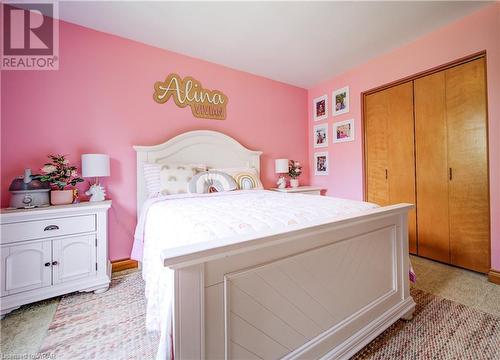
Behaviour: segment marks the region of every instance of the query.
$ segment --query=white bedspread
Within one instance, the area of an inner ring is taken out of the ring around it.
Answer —
[[[170,357],[171,347],[173,276],[173,271],[162,265],[160,254],[162,250],[189,244],[232,237],[236,235],[257,233],[266,230],[285,230],[292,225],[306,225],[310,222],[348,215],[377,207],[370,203],[320,196],[297,194],[290,194],[260,190],[252,190],[210,194],[192,194],[174,195],[148,200],[143,208],[141,218],[137,227],[132,258],[143,262],[142,272],[146,285],[147,309],[147,329],[162,332],[157,359],[165,359]]]

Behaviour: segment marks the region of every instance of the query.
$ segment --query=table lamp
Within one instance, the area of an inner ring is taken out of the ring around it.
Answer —
[[[288,174],[289,170],[289,160],[287,159],[276,159],[275,162],[275,173],[280,174],[280,176],[277,182],[277,184],[278,188],[282,189],[286,187],[286,180],[283,174]]]
[[[99,184],[99,177],[106,177],[110,175],[110,160],[108,155],[104,154],[82,154],[81,158],[82,166],[82,177],[91,178],[95,178],[94,184],[91,185],[88,191],[85,192],[85,194],[91,196],[89,201],[93,202],[96,201],[101,201],[105,200],[105,191],[104,187]]]

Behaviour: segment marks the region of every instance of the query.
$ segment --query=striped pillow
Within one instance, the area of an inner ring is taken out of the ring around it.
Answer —
[[[145,181],[146,189],[148,197],[152,197],[156,196],[160,193],[161,189],[160,182],[160,175],[161,167],[159,164],[151,163],[143,163],[143,172]]]
[[[258,171],[254,168],[228,168],[224,169],[214,169],[226,173],[232,176],[238,185],[238,189],[243,190],[259,189],[263,189],[263,185],[260,180]]]
[[[225,173],[219,171],[209,170],[211,171],[202,172],[197,174],[190,180],[188,188],[190,193],[208,193],[217,192],[232,191],[237,189],[238,187],[234,179],[229,175]]]

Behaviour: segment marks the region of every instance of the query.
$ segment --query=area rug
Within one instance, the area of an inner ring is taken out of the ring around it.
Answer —
[[[130,274],[113,279],[109,290],[102,294],[74,294],[63,297],[58,307],[53,321],[40,351],[46,356],[51,355],[53,359],[98,359],[102,360],[139,359],[154,359],[159,338],[145,331],[145,312],[144,285],[139,272]],[[411,293],[417,304],[414,319],[410,321],[398,321],[358,353],[353,359],[394,359],[401,360],[438,359],[442,360],[461,359],[489,360],[500,359],[500,318],[413,288]]]
[[[154,359],[159,341],[156,335],[147,333],[145,327],[145,310],[144,283],[138,271],[131,274],[113,278],[109,290],[103,294],[83,293],[76,293],[62,297],[40,351],[42,358],[59,359],[97,359],[101,360],[130,359]]]
[[[409,321],[399,320],[359,352],[353,359],[357,360],[364,359],[378,360],[395,359],[423,359],[437,359],[442,360],[455,359],[496,360],[500,359],[500,318],[452,301],[438,297],[417,289],[412,289],[411,294],[417,304],[413,320]]]

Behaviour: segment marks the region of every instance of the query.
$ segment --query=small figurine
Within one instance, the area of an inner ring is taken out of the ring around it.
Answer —
[[[103,201],[105,200],[105,190],[103,186],[96,184],[90,186],[89,190],[85,192],[86,195],[91,196],[89,200],[90,202]]]
[[[283,189],[286,188],[286,180],[284,176],[280,176],[277,182],[277,185],[279,189]]]

